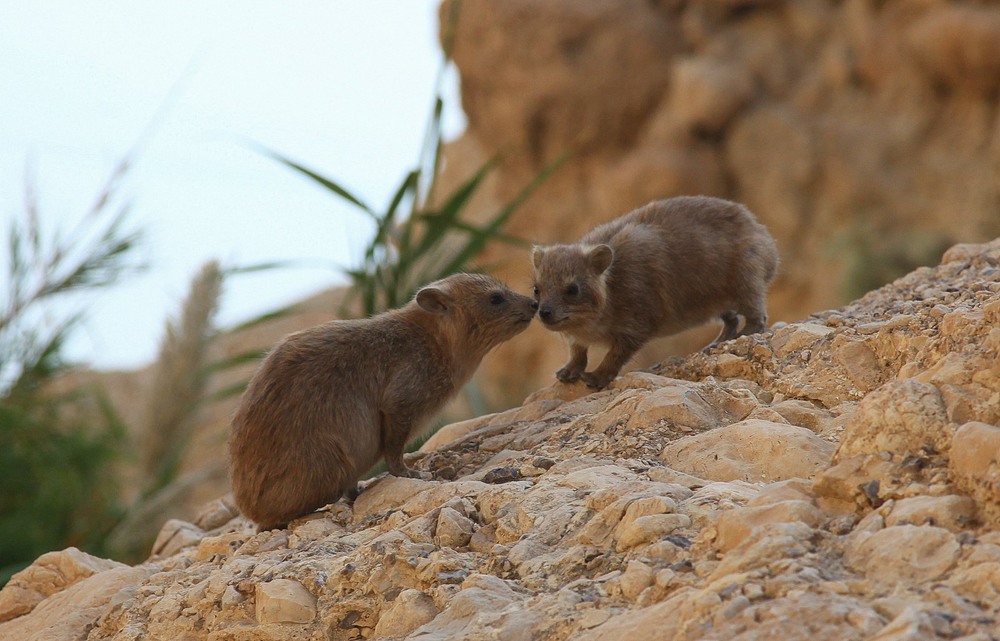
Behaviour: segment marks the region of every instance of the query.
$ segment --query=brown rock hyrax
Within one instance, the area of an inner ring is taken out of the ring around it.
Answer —
[[[584,381],[590,388],[604,389],[641,346],[654,337],[670,335],[718,317],[725,323],[717,342],[762,331],[766,325],[766,291],[775,274],[779,256],[773,238],[745,206],[721,199],[699,196],[655,201],[590,231],[574,244],[534,248],[532,255],[535,271],[535,296],[540,305],[539,318],[548,329],[562,333],[568,340],[571,358],[555,375],[562,382]],[[587,373],[587,351],[590,344],[607,345],[608,353],[596,370]],[[745,320],[739,332],[740,314]]]
[[[231,475],[236,503],[244,515],[265,528],[280,525],[337,500],[341,495],[355,496],[358,479],[384,456],[389,472],[397,476],[420,476],[405,466],[402,458],[405,442],[467,382],[487,352],[528,327],[538,303],[486,275],[456,274],[421,289],[410,304],[368,319],[333,321],[290,335],[267,356],[252,379],[233,418],[230,437]]]

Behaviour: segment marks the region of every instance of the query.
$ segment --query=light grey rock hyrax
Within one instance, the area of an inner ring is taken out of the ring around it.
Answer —
[[[694,196],[655,201],[590,231],[575,244],[533,248],[532,257],[535,269],[535,296],[540,305],[539,316],[546,328],[563,334],[569,343],[570,359],[555,375],[560,382],[584,381],[590,388],[604,389],[641,346],[654,337],[673,334],[718,317],[725,323],[717,342],[762,331],[766,325],[766,291],[775,274],[779,256],[773,238],[745,206],[717,198]],[[607,355],[595,370],[587,373],[587,351],[590,344],[608,345]],[[739,314],[744,317],[743,329],[739,331]]]
[[[341,495],[356,496],[357,480],[384,455],[389,472],[397,476],[419,476],[404,465],[402,456],[405,442],[466,383],[488,351],[527,328],[538,306],[530,297],[517,294],[498,281],[485,275],[457,274],[422,288],[409,304],[369,319],[333,321],[290,335],[269,354],[252,379],[233,418],[230,437],[231,475],[236,503],[244,515],[264,528],[276,527],[337,500]]]

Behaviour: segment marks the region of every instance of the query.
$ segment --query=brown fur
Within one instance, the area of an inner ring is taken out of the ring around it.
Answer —
[[[775,275],[779,255],[773,238],[745,206],[716,198],[697,196],[656,201],[590,231],[576,244],[534,248],[532,256],[535,269],[535,293],[540,305],[539,318],[548,329],[562,333],[569,340],[570,360],[555,375],[562,382],[582,381],[596,390],[605,387],[643,344],[655,337],[673,334],[719,317],[725,326],[717,342],[761,331],[766,327],[766,290]],[[592,372],[586,372],[588,345],[603,344],[610,348],[602,363]],[[738,332],[740,314],[744,317],[744,328]]]
[[[264,527],[278,526],[347,495],[355,496],[357,480],[384,455],[390,473],[399,476],[419,476],[402,462],[404,443],[463,386],[474,372],[483,356],[492,348],[526,329],[538,304],[485,275],[458,274],[424,287],[408,305],[365,320],[333,321],[290,335],[267,356],[250,383],[233,418],[230,441],[231,471],[235,501],[244,515]]]

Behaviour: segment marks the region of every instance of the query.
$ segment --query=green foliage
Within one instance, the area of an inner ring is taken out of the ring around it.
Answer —
[[[30,192],[24,214],[14,218],[7,230],[8,261],[4,271],[5,286],[0,317],[0,455],[0,586],[42,552],[73,545],[99,553],[105,552],[104,537],[120,517],[119,489],[112,469],[119,460],[125,431],[102,394],[83,389],[70,393],[54,392],[53,380],[68,369],[62,355],[63,342],[80,321],[80,314],[55,315],[53,303],[67,303],[73,296],[106,287],[140,266],[131,257],[140,236],[125,229],[125,208],[109,214],[115,185],[129,164],[123,160],[93,207],[67,236],[43,233],[38,208]]]
[[[117,477],[107,469],[118,459],[124,436],[123,427],[105,402],[100,403],[104,420],[98,423],[69,419],[63,415],[79,398],[63,396],[21,397],[17,403],[8,398],[0,404],[0,469],[0,585],[42,553],[55,549],[74,546],[99,554],[108,554],[104,538],[122,515]]]
[[[345,306],[360,298],[362,314],[367,316],[400,306],[409,301],[421,286],[460,271],[478,271],[471,261],[493,240],[527,247],[527,241],[502,233],[502,227],[516,210],[559,164],[555,163],[545,169],[518,194],[491,216],[485,224],[479,225],[462,218],[469,201],[497,161],[491,160],[437,206],[432,206],[420,196],[418,185],[426,167],[416,169],[408,173],[383,212],[377,212],[339,185],[280,155],[272,154],[277,159],[307,176],[367,214],[375,224],[375,233],[365,250],[360,267],[345,270],[352,282],[351,293],[345,301]],[[410,208],[407,215],[400,213],[405,204]],[[441,139],[435,138],[435,145],[439,148]]]
[[[936,264],[951,242],[943,235],[925,231],[898,228],[885,230],[875,229],[870,222],[859,222],[835,240],[832,247],[834,252],[844,260],[845,266],[843,285],[843,293],[847,300],[853,300],[921,266]]]

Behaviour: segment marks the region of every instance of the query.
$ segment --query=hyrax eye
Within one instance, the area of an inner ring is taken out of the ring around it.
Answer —
[[[536,299],[540,296],[540,292],[539,288],[536,284],[534,287],[533,285],[533,295]]]
[[[493,293],[490,297],[490,303],[493,305],[499,305],[505,302],[505,297],[500,293]]]
[[[573,283],[566,287],[565,291],[566,295],[571,296],[576,296],[580,294],[579,284]]]

